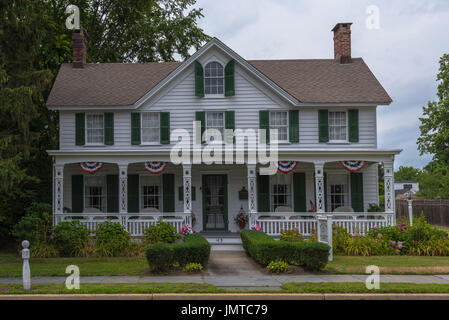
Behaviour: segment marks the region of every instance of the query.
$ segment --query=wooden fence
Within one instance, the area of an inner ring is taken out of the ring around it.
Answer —
[[[413,216],[418,217],[422,211],[429,224],[442,226],[449,227],[449,199],[437,199],[433,200],[413,200]],[[409,219],[408,212],[408,205],[407,200],[396,200],[396,216],[398,220]]]

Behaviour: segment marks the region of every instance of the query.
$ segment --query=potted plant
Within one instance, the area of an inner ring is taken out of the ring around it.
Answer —
[[[246,224],[248,221],[248,217],[243,209],[243,207],[242,206],[238,214],[234,217],[234,221],[238,224],[241,229],[245,228]]]

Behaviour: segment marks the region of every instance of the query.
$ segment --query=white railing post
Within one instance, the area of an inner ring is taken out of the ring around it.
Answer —
[[[54,178],[53,176],[54,182],[53,180],[54,186],[54,212],[55,214],[59,214],[63,213],[63,181],[64,169],[64,165],[56,164],[54,166]]]
[[[30,250],[28,249],[29,245],[29,241],[25,240],[23,240],[21,244],[23,248],[22,250],[23,268],[23,276],[22,274],[23,282],[23,286],[24,290],[30,290],[31,286],[31,276],[29,262],[30,254]]]
[[[329,261],[333,261],[332,239],[332,217],[329,215],[318,215],[317,220],[318,225],[317,227],[317,231],[318,241],[324,243],[328,244],[330,246],[329,257]]]
[[[127,213],[128,211],[128,178],[127,174],[128,164],[120,164],[118,165],[119,171],[119,212],[122,213]]]
[[[325,201],[324,196],[325,192],[324,187],[324,162],[314,162],[315,172],[315,181],[316,203],[317,213],[322,213],[326,211],[325,206]]]
[[[247,168],[248,190],[248,205],[249,221],[249,225],[250,229],[254,227],[256,224],[256,218],[255,214],[256,214],[258,209],[257,206],[257,192],[256,169],[256,165],[254,164],[247,164]]]
[[[395,204],[394,181],[394,172],[393,170],[394,160],[390,160],[392,161],[385,161],[383,162],[384,166],[384,181],[385,203],[385,212],[388,213],[392,213],[393,215],[393,224],[396,224],[395,209]]]

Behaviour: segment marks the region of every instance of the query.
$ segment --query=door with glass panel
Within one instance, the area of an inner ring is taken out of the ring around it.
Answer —
[[[203,209],[203,230],[228,230],[227,207],[227,175],[203,175],[202,179]]]

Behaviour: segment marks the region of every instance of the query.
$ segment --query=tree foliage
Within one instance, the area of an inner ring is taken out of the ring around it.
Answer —
[[[127,62],[172,61],[177,57],[187,58],[191,48],[198,48],[209,38],[197,24],[197,20],[202,17],[201,9],[191,9],[196,0],[57,0],[0,0],[0,189],[0,239],[10,236],[10,230],[33,203],[44,202],[51,203],[52,168],[51,159],[45,150],[58,148],[58,113],[46,109],[45,102],[61,63],[70,62],[72,58],[71,33],[64,25],[68,15],[64,12],[69,4],[77,5],[80,10],[81,27],[88,31],[88,62]]]
[[[442,161],[449,165],[449,54],[444,54],[440,59],[440,65],[439,72],[437,76],[437,81],[439,81],[437,93],[438,100],[434,101],[428,102],[427,106],[423,108],[423,113],[425,117],[420,118],[421,123],[420,128],[421,133],[417,141],[421,155],[425,153],[429,153],[433,155],[433,159],[437,161]]]
[[[402,180],[409,180],[416,181],[418,177],[421,172],[421,170],[410,166],[400,166],[398,170],[394,174],[395,180],[401,181]]]

